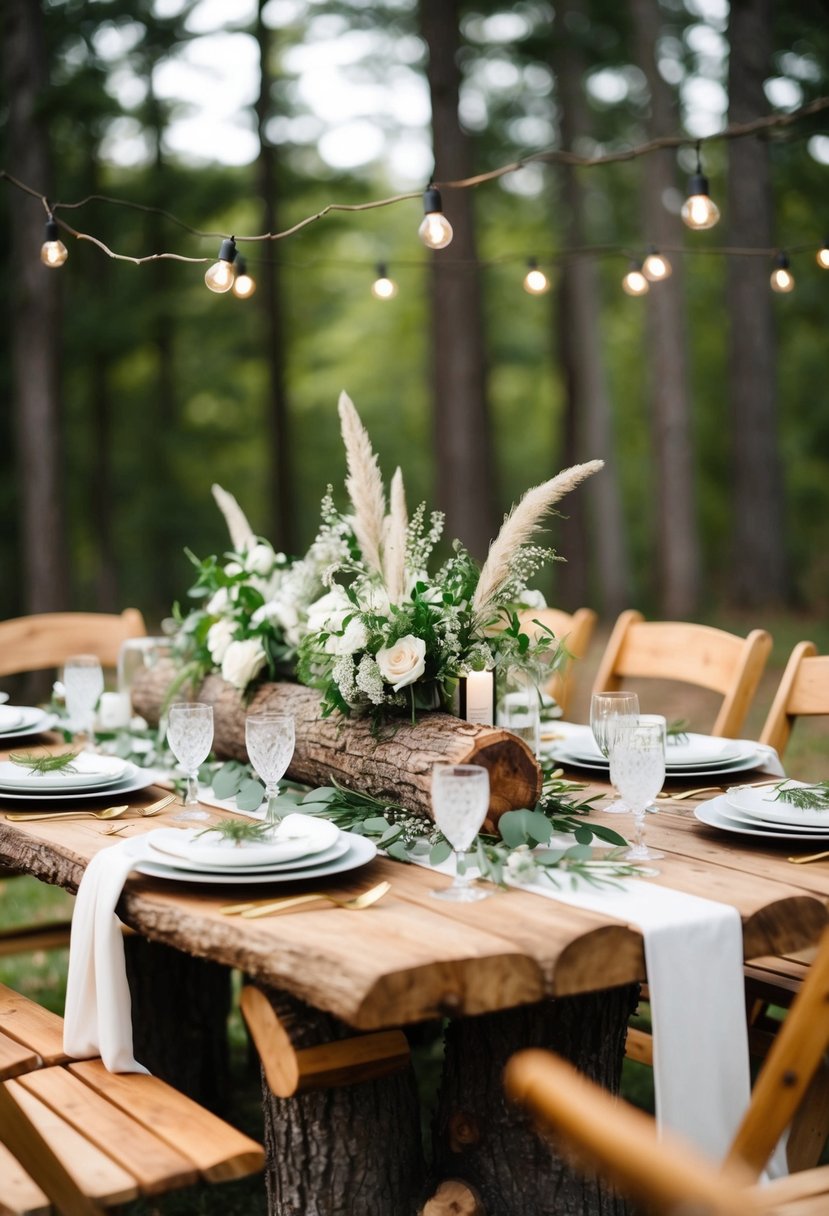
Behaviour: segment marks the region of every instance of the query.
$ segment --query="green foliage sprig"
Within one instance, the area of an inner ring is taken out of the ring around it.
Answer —
[[[666,727],[666,738],[668,743],[688,743],[688,729],[690,724],[688,719],[680,718],[668,723]]]
[[[34,774],[41,775],[56,772],[74,773],[78,770],[73,766],[73,762],[79,755],[80,751],[74,751],[57,754],[41,753],[10,753],[9,758],[13,764],[26,768]]]
[[[809,785],[796,785],[782,782],[774,786],[774,801],[780,801],[793,805],[796,809],[809,810],[829,810],[829,781],[822,781]]]
[[[221,840],[239,847],[246,843],[267,843],[270,839],[273,832],[273,825],[258,821],[245,821],[227,818],[219,821],[204,828],[196,833],[196,839],[208,835],[218,836]]]

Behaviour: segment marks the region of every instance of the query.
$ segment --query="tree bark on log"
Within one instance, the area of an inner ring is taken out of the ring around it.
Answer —
[[[423,713],[416,725],[401,719],[375,736],[367,719],[345,719],[340,716],[320,717],[320,693],[298,684],[283,682],[262,684],[246,706],[238,690],[217,676],[207,677],[195,697],[214,706],[214,751],[218,757],[247,760],[245,745],[245,715],[266,710],[294,716],[296,723],[296,748],[286,775],[295,781],[316,785],[330,784],[333,779],[350,788],[399,803],[410,809],[430,813],[431,770],[434,762],[475,763],[488,769],[490,780],[490,807],[488,823],[492,828],[505,810],[535,806],[541,791],[541,771],[529,747],[515,735],[504,730],[476,725],[443,713]],[[151,725],[156,725],[175,669],[166,664],[161,664],[141,674],[133,690],[133,706]]]
[[[269,1216],[415,1216],[423,1175],[419,1104],[411,1067],[384,1079],[299,1094],[286,1099],[273,1096],[262,1076],[265,1123],[266,1179]],[[352,1036],[354,1032],[341,1021],[310,1007],[284,993],[271,990],[266,993],[297,1049]]]
[[[521,1047],[539,1046],[557,1051],[610,1091],[618,1093],[628,1017],[637,1003],[638,986],[624,986],[604,992],[565,998],[449,1023],[443,1073],[436,1117],[433,1154],[435,1178],[448,1177],[465,1181],[480,1194],[487,1216],[621,1216],[627,1210],[623,1201],[598,1182],[572,1170],[536,1132],[527,1116],[505,1099],[502,1071],[510,1055]]]

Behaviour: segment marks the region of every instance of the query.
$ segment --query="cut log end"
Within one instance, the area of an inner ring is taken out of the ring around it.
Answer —
[[[478,1193],[467,1183],[459,1180],[449,1179],[441,1182],[434,1195],[430,1198],[422,1209],[421,1216],[487,1216]]]

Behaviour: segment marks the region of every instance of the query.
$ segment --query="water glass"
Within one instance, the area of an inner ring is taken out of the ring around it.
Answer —
[[[666,722],[664,717],[649,715],[640,717],[634,722],[626,721],[620,725],[615,735],[610,754],[610,768],[611,780],[635,816],[634,844],[621,856],[632,861],[648,861],[661,858],[664,854],[649,847],[644,843],[644,826],[646,810],[662,787],[665,777],[665,756]]]
[[[498,674],[497,685],[496,725],[501,726],[525,741],[535,756],[539,757],[540,743],[540,696],[533,673],[528,669],[512,667]]]
[[[470,884],[462,856],[469,850],[483,823],[489,807],[489,775],[487,770],[477,765],[438,764],[433,767],[432,776],[431,800],[435,822],[454,850],[456,861],[456,874],[452,887],[431,891],[432,896],[440,899],[468,902],[484,899],[491,893]]]
[[[211,817],[207,811],[192,808],[198,807],[198,768],[209,756],[213,740],[213,705],[196,702],[173,703],[170,708],[167,729],[167,741],[175,757],[186,773],[187,784],[183,810],[172,818],[179,820],[206,820]]]
[[[79,654],[67,658],[63,670],[63,680],[66,708],[73,725],[80,727],[76,733],[86,737],[85,750],[94,751],[94,715],[96,706],[104,688],[104,679],[101,663],[97,656],[88,654]]]
[[[270,712],[264,712],[247,716],[245,725],[246,748],[250,762],[264,783],[267,800],[265,822],[271,825],[278,823],[280,817],[277,810],[278,784],[287,769],[293,755],[295,744],[295,722],[293,717]]]
[[[590,713],[590,724],[595,742],[604,756],[609,757],[611,747],[617,730],[622,723],[635,721],[639,713],[639,702],[637,693],[625,691],[607,691],[592,694]],[[629,809],[623,799],[617,799],[602,809],[606,813],[626,813]]]

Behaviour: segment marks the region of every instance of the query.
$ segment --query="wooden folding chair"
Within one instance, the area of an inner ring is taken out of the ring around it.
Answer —
[[[53,1211],[65,1216],[98,1216],[105,1208],[197,1183],[236,1179],[262,1169],[265,1160],[260,1145],[157,1078],[145,1075],[108,1073],[100,1060],[70,1062],[62,1051],[62,1019],[0,984],[0,1212],[7,1216],[44,1216]]]
[[[570,708],[574,684],[574,660],[582,659],[586,653],[596,625],[597,614],[589,608],[579,608],[572,614],[550,607],[538,610],[526,610],[519,615],[523,629],[533,637],[547,628],[563,643],[571,656],[552,674],[542,690],[555,699],[566,719]]]
[[[829,655],[818,656],[815,644],[809,641],[802,641],[795,646],[789,659],[761,733],[759,741],[775,748],[780,755],[785,752],[795,720],[801,716],[829,716]]]
[[[723,700],[711,731],[713,735],[734,738],[739,736],[772,647],[772,638],[766,630],[756,629],[744,638],[710,626],[686,622],[646,621],[638,610],[627,610],[619,616],[600,663],[593,687],[594,692],[616,690],[627,678],[654,678],[682,682],[722,694]]]
[[[59,668],[70,655],[78,653],[95,654],[105,668],[115,668],[121,644],[129,638],[147,636],[142,613],[130,607],[120,614],[86,613],[62,613],[36,614],[0,622],[0,677]],[[0,931],[0,956],[65,946],[69,939],[69,922],[63,921],[39,925],[26,925]]]
[[[753,1213],[812,1216],[829,1211],[829,1165],[760,1185],[760,1175],[803,1096],[829,1042],[829,930],[824,934],[814,965],[759,1074],[748,1107],[723,1164],[716,1165],[672,1135],[657,1136],[653,1120],[606,1093],[560,1058],[536,1049],[512,1056],[504,1075],[508,1095],[538,1117],[543,1130],[550,1130],[582,1167],[594,1169],[659,1213],[695,1212],[695,1216],[743,1216]]]

